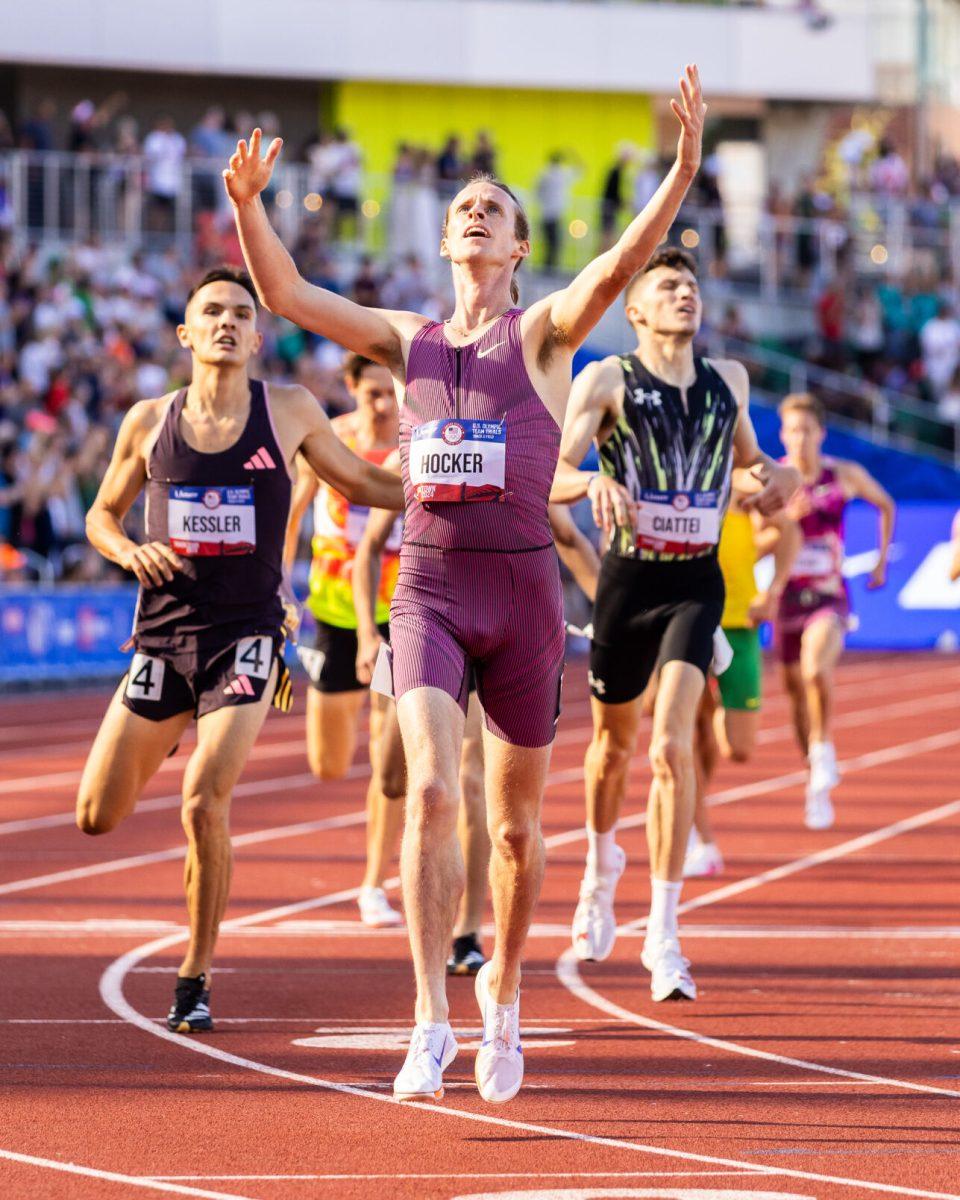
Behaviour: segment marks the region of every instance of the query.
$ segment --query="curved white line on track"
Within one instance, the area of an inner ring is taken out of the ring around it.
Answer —
[[[510,1119],[418,1102],[403,1102],[404,1110],[527,1132],[547,1137],[685,1161],[738,1169],[760,1176],[797,1179],[826,1183],[884,1194],[917,1197],[923,1200],[960,1200],[960,1195],[826,1175],[784,1167],[706,1155]],[[125,1021],[161,1039],[228,1064],[260,1074],[383,1104],[398,1105],[392,1096],[284,1069],[236,1055],[214,1046],[173,1033],[158,1025],[132,1007],[123,992],[124,980],[129,971],[145,958],[186,940],[186,934],[178,933],[146,943],[126,953],[108,966],[100,979],[100,994],[106,1006]],[[271,919],[276,909],[238,919],[233,925],[248,925]]]
[[[567,948],[556,963],[556,974],[563,986],[585,1004],[619,1019],[716,1049],[810,1071],[871,1084],[960,1099],[960,1091],[853,1071],[777,1054],[681,1028],[629,1010],[609,999],[584,982],[572,948]],[[899,835],[934,823],[960,813],[959,799],[777,867],[712,890],[681,904],[678,909],[679,914],[695,910],[848,855]],[[643,929],[648,919],[644,917],[624,924],[623,930]]]
[[[19,1153],[0,1148],[0,1158],[25,1165],[91,1178],[112,1183],[120,1183],[156,1192],[206,1198],[210,1200],[252,1200],[252,1198],[194,1187],[166,1180],[157,1180],[151,1177],[135,1176]]]

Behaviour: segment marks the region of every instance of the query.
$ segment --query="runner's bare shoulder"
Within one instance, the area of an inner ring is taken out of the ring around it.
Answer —
[[[747,405],[749,400],[749,377],[746,367],[740,361],[731,359],[706,359],[720,375],[730,388],[741,407]]]

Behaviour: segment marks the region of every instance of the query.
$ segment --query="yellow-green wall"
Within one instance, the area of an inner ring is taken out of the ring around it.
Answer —
[[[389,175],[398,142],[405,141],[438,149],[449,133],[460,134],[468,151],[478,130],[488,130],[497,148],[499,173],[511,186],[523,189],[532,187],[552,149],[574,150],[584,165],[584,173],[574,191],[582,196],[596,196],[619,143],[629,141],[640,147],[655,148],[654,108],[648,95],[483,88],[350,81],[334,85],[333,108],[337,123],[346,126],[364,149],[367,171],[373,175]]]

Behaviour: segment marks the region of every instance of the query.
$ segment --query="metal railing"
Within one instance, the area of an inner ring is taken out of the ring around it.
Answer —
[[[704,339],[708,354],[713,357],[738,359],[746,366],[754,387],[779,398],[790,392],[813,392],[825,403],[831,421],[845,426],[863,435],[867,433],[875,444],[892,446],[910,451],[921,449],[927,454],[960,469],[960,422],[950,422],[938,415],[935,409],[911,396],[870,383],[743,340],[712,333]]]

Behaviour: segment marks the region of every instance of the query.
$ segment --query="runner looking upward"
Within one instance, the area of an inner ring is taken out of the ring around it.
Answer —
[[[810,767],[805,802],[805,824],[812,829],[828,829],[835,823],[831,792],[840,779],[831,731],[834,669],[841,655],[850,615],[849,595],[843,572],[843,522],[847,502],[859,498],[877,507],[879,517],[878,558],[866,585],[871,589],[884,585],[895,516],[895,503],[882,486],[858,463],[825,457],[821,449],[826,434],[825,411],[821,402],[809,393],[790,394],[780,403],[781,435],[787,461],[801,473],[803,484],[787,511],[800,524],[803,542],[781,599],[776,624],[776,643],[790,700],[796,739]]]
[[[403,497],[396,477],[355,456],[340,442],[314,396],[300,386],[271,387],[248,376],[249,362],[261,346],[253,284],[244,273],[225,268],[210,271],[191,291],[177,336],[192,358],[191,384],[175,393],[135,403],[122,423],[110,463],[87,518],[88,538],[103,556],[132,572],[140,583],[133,634],[134,657],[104,716],[84,768],[77,803],[77,823],[85,834],[108,833],[133,811],[141,792],[193,719],[197,719],[197,745],[184,771],[182,821],[187,838],[185,882],[191,936],[178,976],[168,1027],[181,1033],[210,1030],[209,987],[212,955],[229,892],[232,858],[228,819],[232,793],[275,695],[281,704],[289,698],[289,681],[282,660],[284,609],[280,596],[284,534],[291,494],[291,467],[298,452],[314,472],[356,503],[399,507]],[[125,533],[123,521],[140,492],[146,491],[146,540],[141,546]]]
[[[614,836],[641,717],[641,696],[654,673],[658,675],[650,749],[653,772],[647,823],[652,879],[651,908],[642,960],[650,971],[653,1000],[695,998],[696,990],[678,942],[677,915],[684,859],[694,809],[695,777],[693,746],[695,720],[723,610],[724,588],[716,552],[734,464],[755,469],[762,486],[744,505],[765,513],[781,508],[800,482],[796,471],[778,465],[759,450],[748,409],[749,380],[741,363],[695,357],[692,345],[703,315],[694,260],[683,250],[661,247],[629,283],[624,296],[627,317],[638,336],[634,352],[588,365],[574,383],[552,499],[571,501],[589,494],[597,520],[611,537],[602,565],[594,609],[590,673],[594,730],[586,761],[588,860],[573,924],[573,947],[579,958],[601,960],[611,953],[617,932],[612,899],[626,859]],[[596,475],[577,468],[594,438],[598,442],[602,472]]]
[[[540,807],[559,706],[564,640],[559,572],[547,512],[576,349],[667,233],[700,163],[704,108],[697,70],[689,66],[673,109],[681,128],[676,160],[658,192],[612,248],[593,261],[567,286],[524,310],[517,307],[516,271],[530,252],[528,220],[508,187],[482,176],[459,191],[446,212],[439,251],[451,262],[456,302],[452,319],[442,324],[416,314],[367,309],[304,281],[271,226],[258,195],[269,181],[280,143],[261,155],[259,131],[239,145],[225,176],[246,258],[264,304],[295,322],[391,368],[400,401],[401,454],[406,510],[399,580],[391,608],[392,674],[408,770],[407,818],[401,856],[404,899],[417,985],[416,1023],[406,1061],[393,1086],[399,1099],[442,1095],[442,1070],[456,1055],[445,988],[446,953],[463,884],[463,866],[456,839],[458,766],[471,669],[485,714],[486,793],[496,938],[492,957],[477,976],[476,992],[485,1032],[474,1070],[482,1097],[492,1102],[514,1097],[524,1076],[519,1031],[520,959],[544,870]]]

